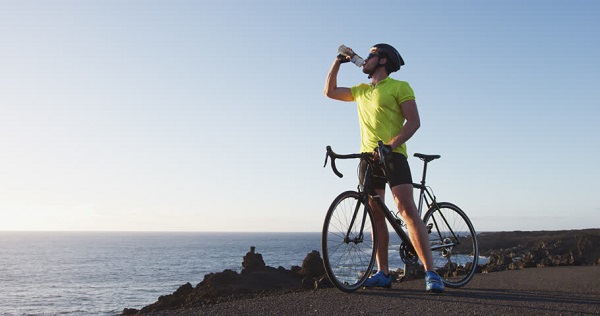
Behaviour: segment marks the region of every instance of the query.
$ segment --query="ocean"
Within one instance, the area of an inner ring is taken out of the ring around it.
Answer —
[[[320,233],[167,233],[81,232],[0,232],[0,315],[118,315],[125,308],[141,308],[154,302],[162,295],[171,294],[181,285],[188,282],[195,286],[204,279],[205,274],[231,269],[240,272],[244,255],[254,246],[269,266],[289,268],[293,265],[300,265],[307,254],[313,250],[320,250]]]
[[[289,268],[294,265],[300,266],[307,254],[314,250],[320,251],[320,233],[164,233],[142,232],[0,232],[0,315],[118,315],[126,308],[140,308],[155,302],[159,296],[173,293],[180,286],[188,282],[195,286],[208,274],[230,269],[241,272],[243,256],[254,246],[268,266]],[[392,234],[390,242],[390,268],[396,269],[403,266],[398,254],[399,240]]]

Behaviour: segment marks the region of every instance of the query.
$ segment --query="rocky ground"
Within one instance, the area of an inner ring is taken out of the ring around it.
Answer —
[[[600,264],[600,229],[588,229],[586,230],[552,231],[543,231],[527,232],[523,231],[507,232],[482,233],[478,236],[480,255],[490,258],[486,265],[482,267],[482,272],[489,272],[536,267],[565,266],[587,265]]]
[[[194,287],[189,283],[184,284],[172,294],[161,296],[158,301],[141,309],[124,309],[123,315],[145,314],[159,311],[181,309],[230,301],[245,298],[267,296],[277,293],[301,291],[308,289],[330,287],[324,270],[319,252],[315,251],[309,253],[300,266],[295,266],[288,270],[282,267],[276,268],[267,266],[260,255],[252,246],[243,260],[241,274],[230,270],[206,275],[203,281]],[[522,232],[524,231],[482,233],[478,236],[480,255],[489,257],[487,264],[479,266],[479,272],[486,273],[500,271],[539,267],[585,265],[600,265],[600,229],[589,229],[587,230],[548,231]],[[417,273],[411,277],[420,277]]]

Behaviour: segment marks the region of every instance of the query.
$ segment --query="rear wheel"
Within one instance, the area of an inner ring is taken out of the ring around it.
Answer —
[[[375,261],[376,251],[375,229],[372,212],[369,207],[362,202],[359,193],[354,191],[348,191],[339,195],[330,206],[325,219],[322,234],[322,248],[324,265],[328,276],[332,283],[339,289],[346,292],[358,290],[370,275]]]
[[[424,218],[425,225],[427,226],[429,234],[429,240],[432,250],[434,270],[442,277],[446,286],[453,288],[461,287],[468,283],[473,276],[476,270],[478,262],[478,245],[475,231],[472,224],[464,212],[456,206],[450,203],[443,202],[437,204],[438,208],[435,205],[429,209]]]

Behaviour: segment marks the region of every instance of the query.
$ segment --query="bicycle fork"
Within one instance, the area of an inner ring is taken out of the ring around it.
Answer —
[[[365,205],[365,209],[361,220],[361,224],[358,236],[351,238],[351,234],[355,224],[358,215],[360,211],[360,207],[364,204],[364,197],[360,197],[353,213],[353,216],[345,236],[344,241],[347,244],[352,242],[355,244],[362,243],[364,239],[363,233],[367,215],[366,204]]]

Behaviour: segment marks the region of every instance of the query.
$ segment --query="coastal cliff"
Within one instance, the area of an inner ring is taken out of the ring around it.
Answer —
[[[332,286],[325,275],[319,251],[310,252],[303,261],[301,266],[292,266],[289,270],[282,267],[274,268],[266,265],[261,255],[252,247],[243,259],[241,274],[231,270],[206,275],[203,281],[194,287],[189,283],[182,285],[172,294],[161,296],[158,301],[139,310],[126,308],[121,315],[145,314],[158,311],[179,309],[212,304],[246,298],[265,296],[275,293],[301,291]],[[478,271],[484,273],[538,267],[578,265],[600,265],[600,229],[586,229],[588,230],[544,231],[485,232],[478,235],[480,255],[488,258],[487,262],[479,266]],[[394,271],[397,280],[401,280],[402,271]],[[422,277],[419,272],[410,277]]]

